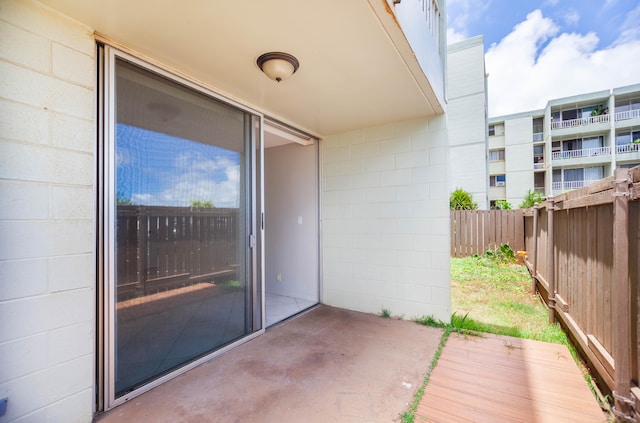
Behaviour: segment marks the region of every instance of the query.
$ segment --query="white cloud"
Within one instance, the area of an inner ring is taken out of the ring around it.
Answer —
[[[578,11],[574,9],[570,9],[566,11],[565,11],[563,15],[562,14],[562,19],[567,26],[571,26],[573,27],[577,26],[580,20],[580,15]]]
[[[471,10],[473,9],[474,1],[472,0],[449,0],[447,3],[447,8],[449,12],[447,17],[455,16],[454,20],[448,22],[448,27],[462,28],[467,26],[467,24],[471,16]]]
[[[467,34],[457,32],[454,28],[448,28],[447,31],[447,44],[452,44],[463,40],[468,38]]]
[[[624,22],[621,27],[621,34],[617,40],[615,44],[622,44],[636,40],[640,39],[640,4],[634,10],[627,14]]]
[[[471,35],[466,31],[471,21],[476,21],[482,18],[485,11],[491,7],[491,0],[448,0],[447,3],[447,38],[449,44],[468,38]],[[452,15],[455,18],[451,19]]]
[[[133,193],[131,197],[134,204],[173,206],[188,206],[192,200],[207,201],[212,201],[216,207],[225,208],[230,207],[236,209],[239,205],[239,195],[240,165],[227,157],[218,157],[208,160],[197,157],[193,152],[184,152],[175,157],[172,177],[166,180],[171,182],[158,193]]]
[[[238,180],[229,179],[218,182],[209,178],[196,177],[192,174],[184,174],[170,186],[160,192],[152,194],[148,193],[134,193],[131,198],[134,204],[173,206],[188,206],[192,200],[208,201],[212,201],[215,206],[221,208],[237,208],[239,205],[239,191]],[[239,172],[230,170],[231,175],[240,173]]]
[[[597,50],[599,40],[596,34],[558,33],[558,27],[551,19],[543,17],[541,11],[537,10],[527,15],[526,20],[515,26],[512,32],[498,43],[491,46],[485,56],[488,79],[489,115],[496,116],[524,111],[544,108],[548,100],[573,95],[628,85],[640,82],[637,70],[632,66],[633,58],[640,57],[640,41],[637,36],[623,39],[612,46]]]

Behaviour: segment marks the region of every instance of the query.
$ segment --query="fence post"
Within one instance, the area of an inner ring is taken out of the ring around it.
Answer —
[[[532,249],[533,258],[532,269],[532,293],[535,294],[537,287],[537,273],[538,251],[538,227],[539,207],[539,203],[536,202],[533,207],[533,218],[532,241],[533,242]]]
[[[554,234],[554,195],[549,195],[547,200],[548,238],[547,242],[548,246],[547,255],[548,253],[547,267],[549,272],[548,281],[548,297],[549,319],[549,323],[555,323],[555,279]]]
[[[615,367],[614,380],[616,388],[613,392],[614,402],[613,412],[618,417],[625,420],[631,420],[633,402],[630,391],[631,371],[631,327],[630,320],[631,312],[629,267],[628,236],[628,212],[630,175],[627,169],[617,168],[615,172],[614,186],[613,241],[613,263],[615,290],[614,307],[614,347],[613,352]]]

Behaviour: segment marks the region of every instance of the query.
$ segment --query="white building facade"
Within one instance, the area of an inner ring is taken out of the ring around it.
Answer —
[[[489,118],[489,199],[492,206],[496,200],[506,200],[516,207],[521,203],[528,190],[535,190],[546,196],[580,188],[612,174],[615,167],[631,167],[640,165],[640,84],[610,90],[551,100],[547,104],[545,109],[497,117]]]
[[[447,68],[448,90],[449,170],[450,168],[449,193],[459,187],[470,193],[481,209],[488,209],[488,162],[481,159],[485,157],[488,149],[487,124],[487,96],[483,36],[477,36],[472,38],[448,45],[448,64]]]
[[[378,314],[383,307],[408,318],[427,315],[446,321],[450,315],[446,104],[445,100],[446,34],[444,2],[342,1],[259,3],[248,9],[231,2],[199,2],[187,9],[178,3],[7,0],[0,3],[1,66],[0,107],[0,398],[8,401],[2,421],[44,421],[89,422],[102,413],[260,334],[269,323],[270,296],[289,295],[307,301]],[[300,62],[296,73],[281,82],[271,81],[256,64],[257,57],[270,51],[292,53]]]

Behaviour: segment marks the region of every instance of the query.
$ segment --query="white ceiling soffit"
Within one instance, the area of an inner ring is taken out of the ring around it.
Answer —
[[[416,71],[417,62],[384,0],[331,0],[313,1],[291,0],[250,1],[192,0],[187,2],[147,0],[40,0],[46,5],[90,27],[103,36],[197,80],[217,91],[313,134],[323,136],[376,125],[441,113],[442,107],[423,73]],[[279,50],[294,55],[300,62],[300,69],[287,80],[278,83],[266,77],[257,67],[256,60],[262,53]]]

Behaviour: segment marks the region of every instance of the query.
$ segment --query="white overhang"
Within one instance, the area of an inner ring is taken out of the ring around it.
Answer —
[[[192,78],[221,93],[257,109],[281,121],[291,123],[303,130],[321,137],[350,130],[442,113],[444,107],[435,92],[441,92],[441,86],[434,89],[419,64],[386,0],[325,0],[319,1],[285,0],[252,1],[240,0],[198,0],[176,1],[141,0],[40,0],[45,5],[88,26],[102,37],[135,51]],[[279,50],[294,55],[300,62],[300,69],[287,80],[278,83],[266,77],[257,66],[256,60],[262,53]]]

